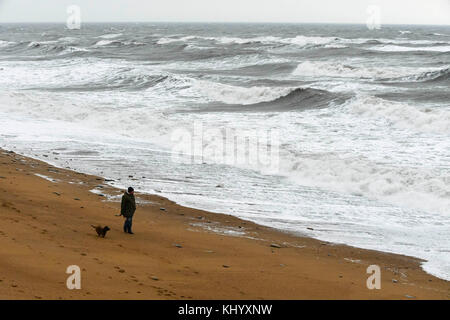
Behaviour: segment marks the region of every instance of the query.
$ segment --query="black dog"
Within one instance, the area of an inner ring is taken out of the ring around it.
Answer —
[[[97,226],[91,225],[96,231],[98,235],[99,236],[104,238],[106,235],[107,231],[108,231],[111,229],[107,226],[106,225],[103,229],[101,226]]]

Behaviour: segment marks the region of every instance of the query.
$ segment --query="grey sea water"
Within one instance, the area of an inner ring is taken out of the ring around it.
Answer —
[[[185,205],[234,215],[276,228],[329,241],[419,257],[425,260],[424,270],[445,279],[450,280],[450,27],[424,26],[384,26],[379,30],[370,30],[362,25],[280,24],[83,24],[81,30],[69,30],[59,24],[1,24],[0,30],[0,146],[43,159],[56,165],[112,178],[117,186],[133,185],[139,191],[161,194]],[[277,132],[280,138],[271,142],[277,150],[278,171],[245,163],[215,161],[214,155],[218,142],[206,135],[201,140],[191,137],[204,148],[201,161],[183,163],[175,160],[173,133],[181,128],[192,133],[199,124],[207,134],[213,130],[246,130],[254,133]]]

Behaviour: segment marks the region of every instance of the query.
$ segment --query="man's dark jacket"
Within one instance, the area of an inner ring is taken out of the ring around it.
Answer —
[[[129,218],[133,217],[134,213],[135,213],[136,207],[135,199],[134,195],[133,195],[126,192],[125,193],[122,197],[121,206],[121,213],[124,217]]]

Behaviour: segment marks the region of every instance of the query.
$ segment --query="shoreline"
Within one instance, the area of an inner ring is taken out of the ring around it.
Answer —
[[[182,206],[160,196],[137,193],[138,207],[134,221],[134,236],[126,235],[121,230],[123,219],[116,216],[122,191],[107,184],[104,178],[55,167],[45,162],[0,149],[0,215],[6,223],[0,227],[0,238],[3,244],[0,249],[0,299],[450,299],[450,283],[426,273],[421,267],[422,260],[416,258],[336,244],[291,234],[225,214],[213,213]],[[82,290],[68,290],[64,284],[67,278],[66,267],[78,263],[82,271]],[[381,268],[381,290],[370,290],[366,288],[367,266],[377,263]],[[112,229],[103,240],[97,237],[89,224],[106,224]]]

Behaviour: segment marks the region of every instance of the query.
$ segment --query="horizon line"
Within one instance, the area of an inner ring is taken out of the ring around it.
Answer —
[[[327,24],[350,25],[367,25],[363,22],[300,22],[288,21],[284,22],[278,21],[213,21],[201,21],[199,20],[185,21],[162,20],[156,21],[97,21],[89,20],[81,23],[82,24],[97,24],[95,23],[115,24],[124,23],[128,24],[136,23],[134,24],[145,23],[185,23],[212,24]],[[66,24],[66,21],[14,21],[6,22],[0,21],[0,24]],[[450,24],[440,24],[418,23],[382,23],[381,26],[394,26],[398,25],[413,26],[446,26],[450,27]]]

